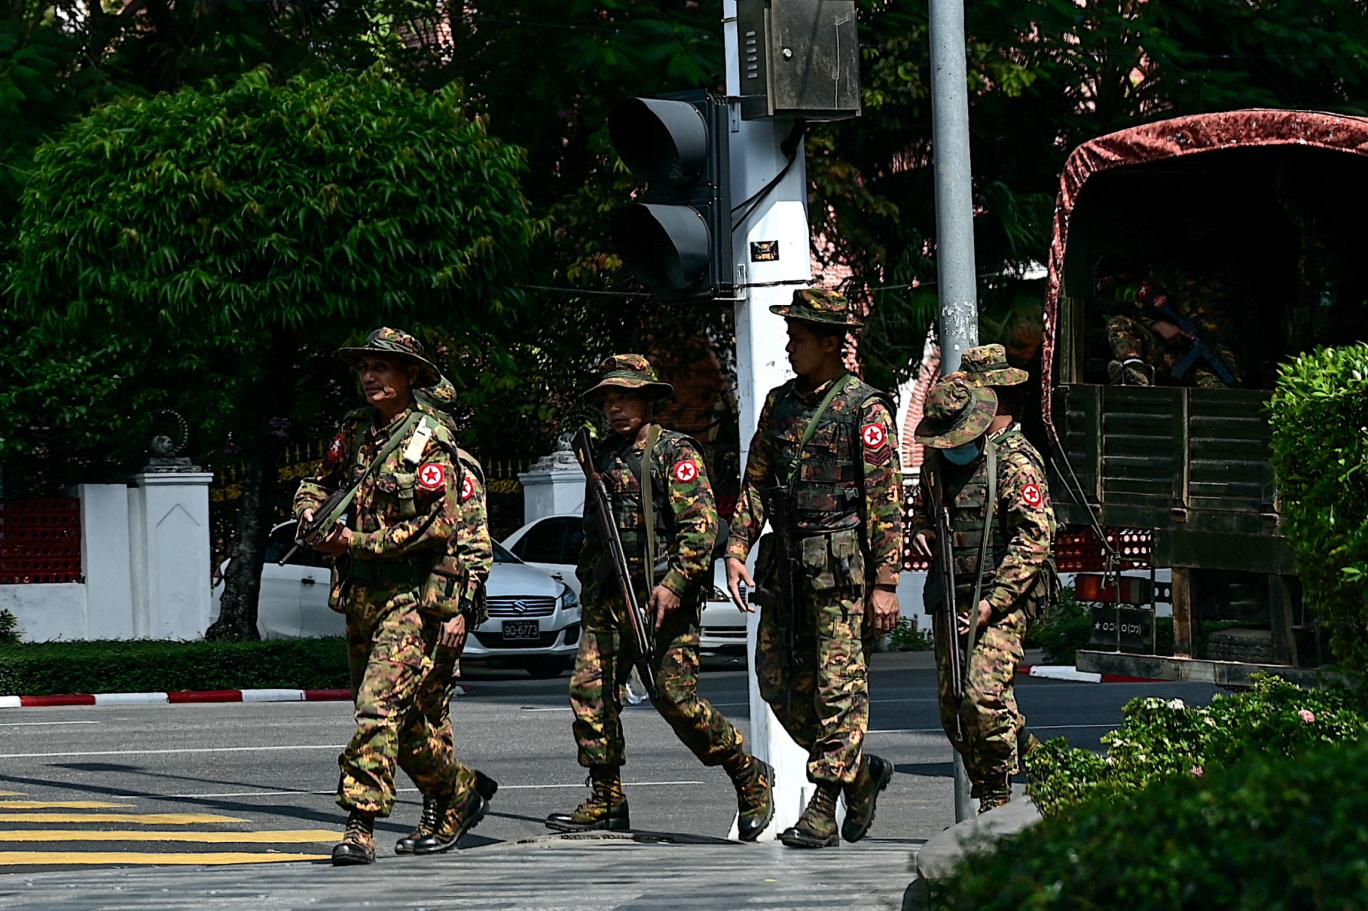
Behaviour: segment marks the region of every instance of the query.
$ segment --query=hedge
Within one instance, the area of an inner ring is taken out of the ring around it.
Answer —
[[[1131,911],[1275,911],[1368,908],[1368,744],[1321,746],[1296,759],[1258,754],[1216,776],[1175,778],[1129,795],[1095,800],[998,843],[992,851],[970,852],[955,875],[932,889],[935,907],[969,911],[1045,911],[1051,909],[1127,909]]]
[[[1368,719],[1357,694],[1338,684],[1307,691],[1277,677],[1256,674],[1252,690],[1234,695],[1215,695],[1208,706],[1187,706],[1181,699],[1143,698],[1132,700],[1124,709],[1121,727],[1102,736],[1105,755],[1071,747],[1061,738],[1050,741],[1025,758],[1030,777],[1029,792],[1045,816],[1061,815],[1083,801],[1104,803],[1126,797],[1156,782],[1173,778],[1215,776],[1253,754],[1294,757],[1321,744],[1368,741]]]
[[[1280,366],[1275,393],[1270,401],[1273,463],[1286,534],[1294,550],[1305,597],[1331,635],[1331,647],[1347,673],[1368,680],[1368,342],[1335,349],[1317,349]]]
[[[344,688],[349,686],[346,643],[340,638],[259,641],[255,642],[103,641],[32,643],[0,647],[0,695],[40,695],[62,693],[139,692],[264,688]]]

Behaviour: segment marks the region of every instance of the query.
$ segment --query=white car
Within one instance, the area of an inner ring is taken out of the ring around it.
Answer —
[[[470,635],[462,659],[491,664],[520,666],[536,677],[554,677],[571,667],[578,648],[581,627],[578,595],[574,588],[523,562],[495,542],[494,562],[487,585],[489,618]],[[294,544],[295,523],[291,521],[273,527],[266,550],[258,609],[258,629],[263,639],[341,636],[345,633],[343,617],[327,607],[330,573],[328,562],[307,546],[297,549],[283,567],[277,563]],[[223,585],[221,581],[214,588],[214,620],[218,616]]]
[[[529,564],[547,572],[579,591],[579,582],[574,575],[584,535],[582,516],[569,514],[544,517],[525,525],[504,539],[503,545],[517,557]],[[746,643],[746,615],[738,610],[726,592],[725,563],[720,559],[715,562],[713,582],[702,609],[700,643],[703,648],[744,648]]]

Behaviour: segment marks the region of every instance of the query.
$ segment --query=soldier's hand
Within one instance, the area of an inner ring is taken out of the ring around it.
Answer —
[[[977,625],[980,629],[988,625],[992,614],[992,605],[986,600],[980,600],[978,607]],[[969,631],[968,618],[966,614],[959,615],[959,635],[966,635]]]
[[[891,633],[897,626],[900,616],[900,610],[898,598],[896,592],[874,587],[868,599],[872,612],[871,621],[875,635],[882,636]]]
[[[750,590],[755,589],[755,583],[743,561],[733,557],[728,557],[725,561],[728,589],[731,596],[738,609],[744,612],[753,612],[754,608],[747,604],[740,590],[740,584],[743,580]]]
[[[303,512],[301,518],[297,524],[297,528],[301,528],[312,523],[316,512],[310,508],[306,508]]]
[[[465,615],[459,614],[442,624],[438,638],[438,647],[454,649],[458,655],[462,652],[467,640],[468,634]]]
[[[654,612],[656,628],[661,627],[667,615],[679,609],[681,605],[681,600],[678,595],[663,585],[657,585],[652,591],[649,602],[649,609]]]
[[[924,529],[916,532],[913,538],[912,545],[912,550],[916,555],[927,558],[933,558],[934,554],[934,548],[936,541],[936,535],[934,531],[928,529]]]
[[[317,552],[326,556],[338,556],[348,552],[352,543],[353,535],[351,528],[339,524],[331,531],[325,539],[313,546]]]
[[[1185,338],[1190,338],[1190,335],[1175,324],[1162,320],[1154,323],[1152,327],[1156,333],[1167,343],[1173,343]]]

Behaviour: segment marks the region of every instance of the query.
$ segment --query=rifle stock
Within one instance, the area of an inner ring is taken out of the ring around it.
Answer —
[[[637,597],[631,579],[629,566],[614,519],[606,487],[596,468],[592,443],[587,428],[581,428],[574,438],[572,448],[587,480],[588,494],[592,501],[600,536],[608,552],[608,562],[623,600],[635,647],[634,664],[643,682],[653,697],[657,692],[652,660],[654,648],[653,618],[647,617]]]

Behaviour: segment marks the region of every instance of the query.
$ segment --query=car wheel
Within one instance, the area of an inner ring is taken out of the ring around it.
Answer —
[[[537,658],[529,660],[525,667],[526,671],[531,677],[539,679],[551,679],[559,676],[572,665],[564,658],[554,657],[556,658]]]

